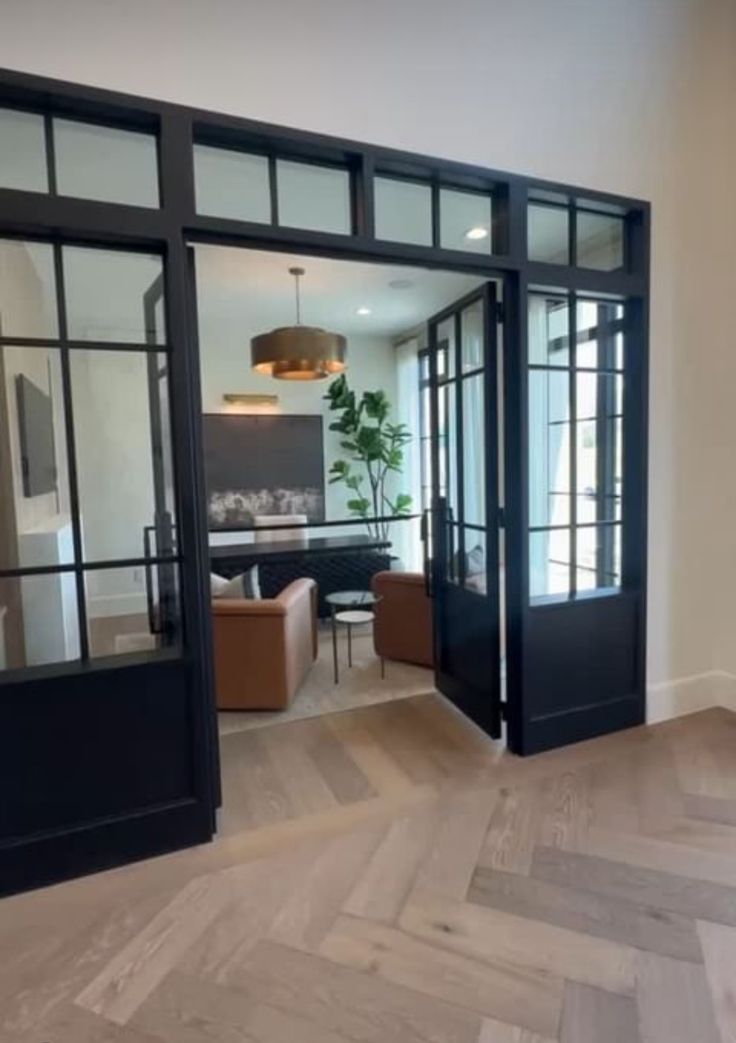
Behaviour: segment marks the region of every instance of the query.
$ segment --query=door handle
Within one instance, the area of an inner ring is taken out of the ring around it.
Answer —
[[[151,533],[156,530],[154,526],[145,526],[143,530],[144,557],[145,559],[144,570],[147,610],[149,630],[152,635],[160,634],[161,630],[158,624],[153,587],[153,571],[150,561],[152,548],[151,539]]]

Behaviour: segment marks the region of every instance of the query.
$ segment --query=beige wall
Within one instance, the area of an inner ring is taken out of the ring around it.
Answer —
[[[736,410],[736,351],[732,317],[736,263],[736,5],[730,0],[454,0],[272,0],[267,4],[244,0],[130,0],[117,6],[88,0],[4,0],[0,65],[311,129],[643,197],[653,202],[650,681],[700,674],[714,667],[736,669],[734,577],[736,548]]]

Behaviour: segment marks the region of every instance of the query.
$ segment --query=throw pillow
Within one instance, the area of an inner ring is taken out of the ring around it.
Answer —
[[[217,574],[211,573],[210,577],[211,597],[215,598],[221,596],[223,591],[227,588],[229,582],[228,579]]]
[[[475,576],[485,571],[485,554],[482,545],[477,545],[466,554],[466,570],[468,576]]]
[[[212,574],[211,579],[212,596],[216,598],[237,599],[260,599],[261,595],[258,570],[258,566],[254,565],[243,573],[229,580]]]

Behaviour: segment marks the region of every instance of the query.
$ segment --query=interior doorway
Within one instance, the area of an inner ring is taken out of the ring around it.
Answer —
[[[503,516],[491,509],[479,524],[441,495],[439,480],[430,482],[432,525],[424,524],[433,568],[417,573],[419,588],[432,581],[435,631],[464,621],[459,601],[484,595],[490,622],[498,576],[489,565],[496,535],[503,527],[509,749],[523,755],[641,723],[645,714],[647,489],[649,205],[644,201],[4,71],[0,73],[0,136],[6,155],[17,158],[0,178],[0,374],[5,384],[3,474],[15,469],[0,501],[0,763],[7,797],[0,830],[1,887],[9,891],[212,839],[220,799],[211,651],[210,572],[191,242],[394,267],[399,281],[410,271],[474,282],[430,303],[415,322],[457,307],[466,293],[503,280],[503,409],[486,409],[485,460],[492,459],[503,417]],[[467,713],[479,702],[474,679],[463,673],[471,646],[445,641],[438,684]],[[486,538],[486,571],[496,576],[484,594],[455,581],[472,571],[473,532]],[[439,346],[430,344],[427,392],[439,416]],[[232,391],[248,371],[247,330],[242,330]],[[429,432],[434,471],[443,457],[436,423]],[[340,361],[344,334],[333,328],[329,362]],[[160,316],[152,324],[149,310],[158,280]],[[402,614],[387,635],[408,636]],[[459,480],[470,464],[451,452]],[[27,274],[31,297],[12,291]],[[463,406],[455,413],[455,434],[462,430]]]
[[[503,283],[470,274],[252,249],[197,245],[194,249],[214,652],[219,727],[225,759],[237,733],[416,696],[439,689],[495,737],[500,734],[501,665],[500,538],[498,525],[500,436],[499,409],[500,328],[497,307]],[[347,340],[346,372],[321,380],[279,380],[252,369],[251,339],[295,322],[294,270],[300,271],[300,318],[305,325],[335,332]],[[436,510],[443,502],[460,537],[447,541]],[[361,415],[356,430],[345,430],[345,391]],[[360,450],[363,441],[380,429],[384,437],[373,456]],[[315,623],[314,646],[307,623],[311,596]],[[477,663],[475,675],[461,664]],[[377,399],[386,413],[374,414]]]

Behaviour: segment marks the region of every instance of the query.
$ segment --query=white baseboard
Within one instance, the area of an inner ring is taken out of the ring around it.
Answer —
[[[702,674],[651,685],[647,689],[647,723],[653,724],[706,709],[720,706],[736,711],[736,676],[724,671],[710,671]]]
[[[736,712],[736,675],[725,671],[718,671],[716,674],[717,678],[718,694],[718,705]]]

